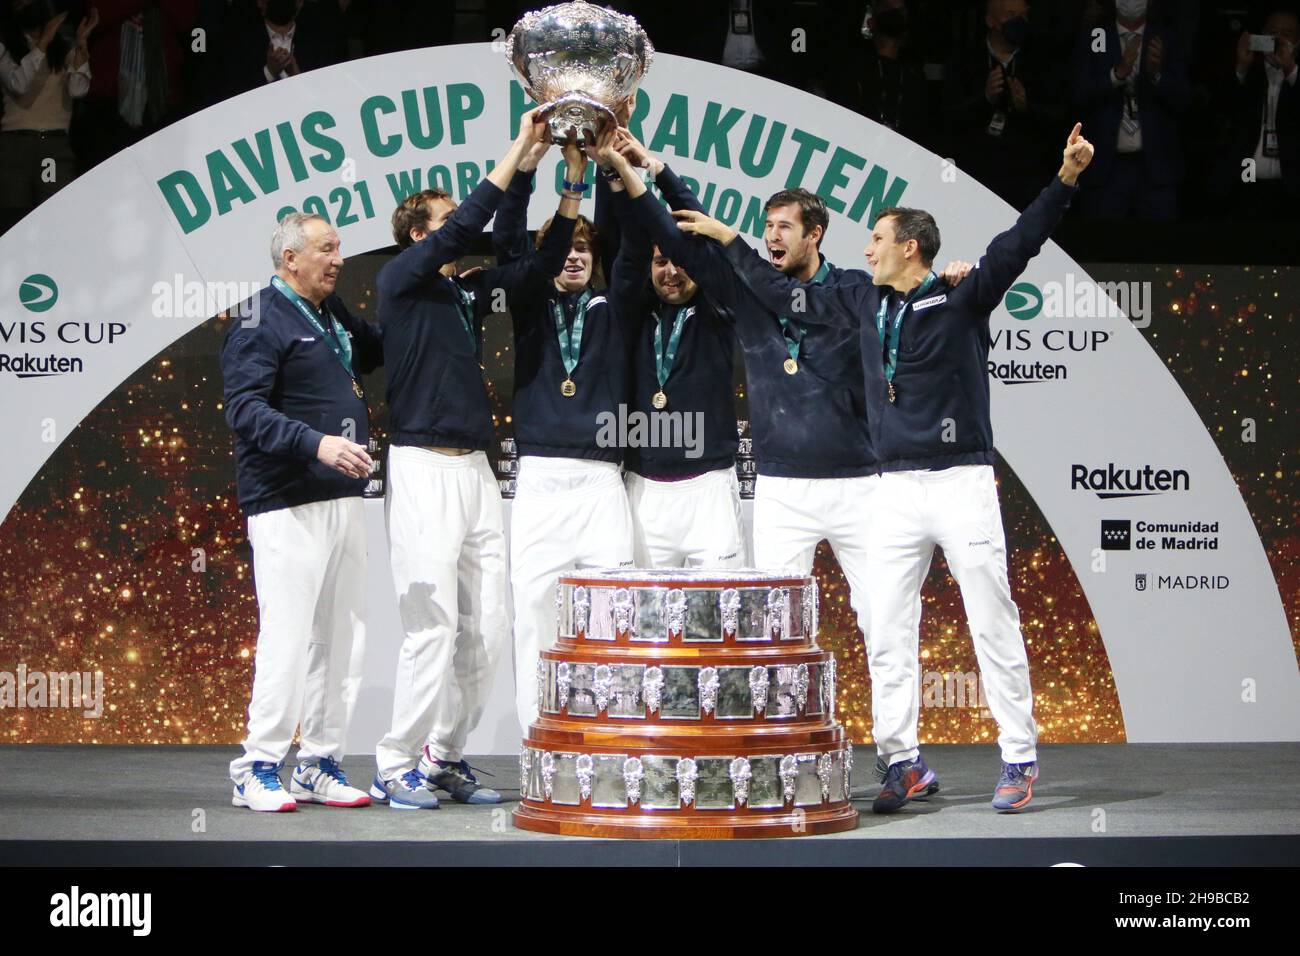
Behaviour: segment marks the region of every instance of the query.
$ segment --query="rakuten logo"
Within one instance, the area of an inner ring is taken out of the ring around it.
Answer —
[[[1071,489],[1092,491],[1101,499],[1156,495],[1174,491],[1185,491],[1190,489],[1190,478],[1187,470],[1158,468],[1148,465],[1135,468],[1121,468],[1113,462],[1101,467],[1092,467],[1082,464],[1071,464]]]

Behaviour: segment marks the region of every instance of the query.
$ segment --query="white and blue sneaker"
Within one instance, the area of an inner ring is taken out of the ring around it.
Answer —
[[[372,783],[369,793],[371,798],[377,803],[386,803],[393,809],[402,810],[439,809],[439,801],[436,795],[430,790],[424,777],[417,770],[412,769],[391,780],[386,780],[377,774]]]
[[[303,763],[297,767],[291,777],[290,795],[299,803],[309,802],[334,807],[361,807],[370,805],[370,797],[363,791],[350,786],[342,769],[334,758],[324,757],[317,762]]]
[[[254,763],[250,772],[240,781],[235,783],[232,800],[234,806],[265,812],[285,812],[297,810],[297,803],[283,788],[278,775],[282,765],[275,763],[258,761]]]
[[[470,766],[465,760],[454,762],[440,760],[432,757],[426,745],[417,769],[425,778],[430,789],[440,789],[446,792],[457,802],[464,804],[495,804],[503,801],[500,793],[479,783]]]

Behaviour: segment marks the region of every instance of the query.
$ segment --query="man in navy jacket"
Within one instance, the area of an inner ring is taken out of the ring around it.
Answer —
[[[659,567],[740,567],[747,561],[735,458],[738,442],[733,391],[735,322],[732,312],[703,291],[685,269],[652,242],[644,225],[632,214],[625,184],[640,177],[637,167],[648,166],[658,175],[664,166],[624,129],[603,142],[597,157],[607,169],[615,222],[621,232],[619,286],[608,291],[623,322],[630,355],[632,388],[629,417],[638,416],[655,440],[632,440],[637,435],[630,431],[626,460],[626,482],[638,565]]]
[[[852,330],[802,324],[787,308],[770,309],[740,280],[717,245],[686,240],[638,176],[624,171],[632,217],[673,262],[683,266],[709,298],[730,310],[745,360],[753,449],[757,464],[753,524],[753,556],[756,567],[810,574],[818,542],[827,539],[849,582],[852,604],[864,633],[869,626],[865,585],[865,536],[849,505],[862,500],[874,483],[875,458],[867,428],[857,336]],[[765,239],[773,261],[759,263],[775,275],[791,275],[831,286],[842,274],[818,250],[829,218],[820,198],[804,190],[785,190],[768,200]],[[703,211],[696,198],[667,165],[657,166],[656,185],[673,208]]]
[[[564,196],[549,241],[530,256],[483,271],[457,277],[457,263],[494,213],[521,160],[545,152],[545,124],[535,122],[535,112],[522,116],[517,140],[503,159],[459,208],[444,192],[424,191],[407,198],[392,215],[394,240],[402,251],[382,268],[377,282],[385,340],[393,437],[389,452],[386,513],[392,571],[405,638],[398,658],[391,728],[375,749],[378,771],[370,795],[396,809],[436,809],[438,788],[460,803],[497,803],[501,794],[480,785],[462,754],[466,741],[482,715],[500,655],[510,636],[506,603],[506,549],[500,493],[486,455],[495,433],[481,366],[483,316],[523,291],[546,287],[563,266],[578,209],[577,196]],[[573,146],[566,153],[576,180],[585,174],[586,158]]]
[[[606,423],[627,401],[627,350],[622,328],[607,296],[595,288],[597,236],[591,222],[580,215],[570,234],[562,271],[549,282],[508,299],[514,334],[515,374],[512,412],[519,462],[511,513],[510,568],[515,624],[516,708],[523,731],[539,715],[538,666],[541,651],[553,645],[557,635],[556,577],[574,568],[630,566],[633,562],[631,518],[620,469],[624,451],[617,441],[608,440]],[[527,253],[526,208],[537,160],[529,156],[511,182],[493,226],[493,243],[501,262]],[[586,171],[585,160],[581,170],[570,168],[563,193],[580,197],[590,186],[572,174]],[[563,224],[558,216],[543,224],[536,241],[549,244]]]
[[[755,566],[810,574],[819,541],[827,540],[849,583],[851,603],[865,637],[872,627],[867,598],[867,505],[879,481],[877,461],[868,428],[857,331],[806,323],[781,300],[763,300],[736,274],[721,246],[687,239],[638,177],[621,166],[633,216],[674,263],[684,265],[707,295],[730,310],[745,357],[753,447],[758,466],[753,515],[753,552]],[[778,191],[767,203],[764,239],[771,261],[753,257],[757,267],[777,278],[795,277],[828,288],[841,281],[869,282],[867,275],[835,268],[818,250],[829,219],[823,200],[804,189]],[[672,208],[704,213],[697,199],[669,167],[656,165],[655,183]],[[950,273],[959,282],[960,266]]]
[[[361,496],[373,466],[368,454],[368,409],[360,377],[383,362],[380,330],[351,316],[334,291],[342,264],[337,233],[320,217],[291,212],[279,223],[270,245],[276,274],[254,301],[251,317],[232,322],[221,352],[226,420],[234,432],[238,499],[247,516],[260,621],[244,754],[231,763],[235,805],[263,811],[294,810],[298,801],[358,807],[370,803],[364,792],[349,786],[339,762],[359,675],[354,669],[365,634],[366,547]],[[286,795],[278,775],[298,728],[302,737],[290,793]]]
[[[1074,99],[1096,143],[1096,159],[1081,183],[1080,211],[1094,219],[1172,219],[1178,214],[1178,190],[1185,168],[1179,125],[1192,97],[1186,62],[1175,32],[1147,21],[1147,0],[1117,0],[1115,18],[1105,23],[1099,36],[1090,31],[1081,36],[1075,55]]]
[[[941,243],[933,216],[918,209],[886,209],[878,215],[865,255],[872,270],[871,283],[847,280],[826,288],[776,275],[727,226],[693,213],[683,213],[682,230],[719,240],[742,278],[770,308],[791,308],[806,324],[858,328],[872,439],[883,477],[874,495],[866,574],[872,624],[867,649],[873,692],[873,735],[887,771],[874,811],[893,812],[932,786],[935,777],[920,755],[917,738],[919,595],[936,543],[943,548],[951,571],[961,588],[989,706],[999,725],[1002,769],[992,805],[1000,811],[1016,811],[1029,803],[1038,770],[1027,657],[1008,580],[1005,541],[992,468],[993,446],[987,372],[991,313],[1063,216],[1093,151],[1077,123],[1066,145],[1059,174],[1009,230],[994,238],[969,280],[951,289],[930,268]]]

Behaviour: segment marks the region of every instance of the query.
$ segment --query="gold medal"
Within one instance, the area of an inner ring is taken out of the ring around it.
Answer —
[[[794,375],[798,370],[798,365],[795,359],[791,357],[792,358],[787,358],[783,364],[784,371],[788,374]]]
[[[576,393],[576,385],[570,378],[566,378],[561,386],[561,394],[566,397],[573,397]]]
[[[364,393],[361,385],[359,381],[353,378],[352,385],[354,393],[358,398],[364,399]]]
[[[667,399],[666,395],[661,388],[652,398],[652,404],[655,409],[662,409],[666,407],[667,403]]]
[[[896,404],[897,398],[897,393],[894,385],[892,381],[887,382],[887,393],[888,399],[891,404]]]

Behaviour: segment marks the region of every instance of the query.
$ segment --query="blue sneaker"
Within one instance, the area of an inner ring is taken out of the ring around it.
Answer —
[[[940,785],[936,776],[927,786],[925,790],[914,795],[911,799],[922,801],[940,791]],[[875,773],[877,781],[883,783],[888,774],[888,767],[884,762],[884,758],[878,755],[875,764]]]
[[[934,772],[927,767],[922,757],[918,756],[915,760],[894,763],[888,769],[884,782],[878,795],[873,802],[872,809],[874,813],[886,813],[896,811],[918,795],[924,793],[936,779]]]
[[[437,797],[428,786],[425,778],[416,770],[412,769],[397,777],[387,781],[377,774],[369,791],[370,796],[376,803],[387,803],[392,809],[401,810],[438,809],[440,805]]]
[[[259,761],[254,763],[250,772],[241,780],[235,783],[232,799],[233,806],[265,812],[289,812],[297,809],[297,803],[283,788],[278,775],[282,764]]]
[[[1038,768],[1036,762],[1013,764],[1003,762],[1001,774],[991,805],[1000,812],[1016,812],[1028,805],[1032,798],[1032,785],[1038,775]]]
[[[427,779],[429,787],[444,790],[456,801],[463,804],[496,804],[503,800],[499,792],[483,786],[479,783],[467,761],[452,762],[439,760],[431,757],[426,746],[419,765],[419,770]]]

